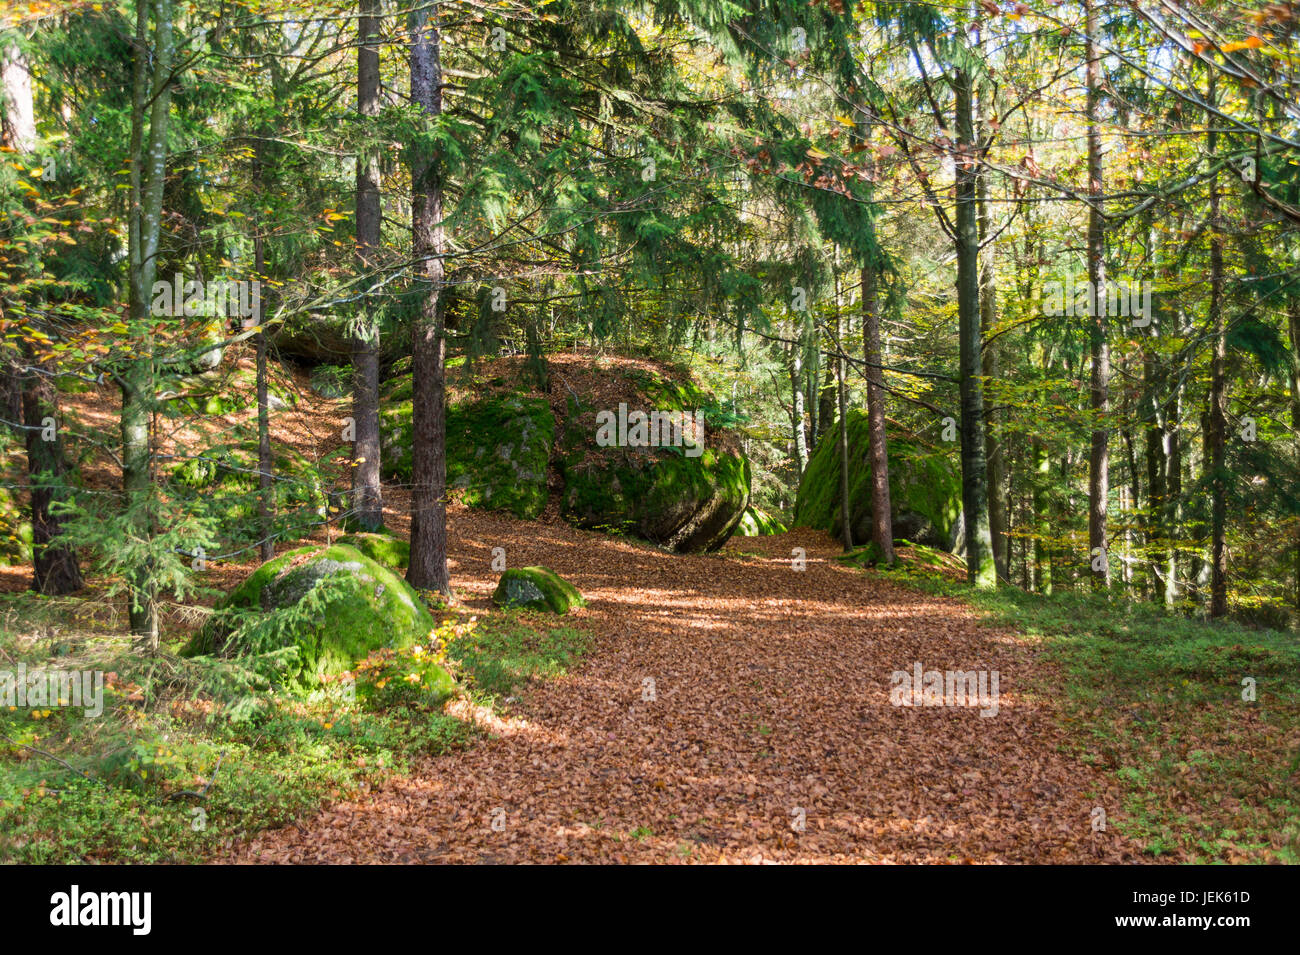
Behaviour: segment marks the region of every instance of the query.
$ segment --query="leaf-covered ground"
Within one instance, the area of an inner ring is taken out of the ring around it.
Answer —
[[[450,513],[453,581],[464,602],[485,607],[498,575],[490,569],[492,547],[504,547],[509,565],[546,564],[579,585],[590,605],[567,620],[594,636],[584,662],[567,675],[522,689],[505,717],[482,716],[494,738],[469,749],[433,759],[379,791],[255,839],[235,856],[237,862],[885,862],[1068,863],[1137,861],[1139,853],[1114,830],[1093,831],[1092,812],[1099,805],[1114,820],[1121,796],[1102,773],[1073,759],[1055,714],[1058,680],[1033,643],[982,624],[963,603],[906,589],[836,563],[837,545],[815,531],[733,541],[722,555],[682,556],[553,524],[527,523],[457,507]],[[993,718],[965,707],[892,707],[890,674],[920,662],[926,670],[997,670],[1001,705]],[[806,549],[806,570],[792,568],[791,550]]]

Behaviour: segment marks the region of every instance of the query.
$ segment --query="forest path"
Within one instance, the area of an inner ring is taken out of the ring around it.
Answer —
[[[920,594],[837,564],[835,545],[826,535],[803,530],[766,538],[734,538],[721,555],[681,556],[556,524],[538,524],[455,506],[450,516],[452,581],[467,603],[485,607],[498,575],[490,570],[491,548],[504,546],[510,566],[544,563],[578,585],[590,602],[572,621],[595,635],[589,654],[566,676],[531,686],[490,740],[429,761],[377,791],[336,805],[294,826],[263,834],[238,850],[237,862],[1052,862],[1134,861],[1136,854],[1115,832],[1092,832],[1089,812],[1099,804],[1113,817],[1120,796],[1101,773],[1065,755],[1067,736],[1052,719],[1052,702],[1029,688],[1060,686],[1030,641],[987,627],[961,602]],[[999,712],[986,718],[974,707],[907,707],[890,705],[890,674],[920,664],[926,669],[999,671]],[[792,569],[791,548],[806,548],[806,570]],[[643,700],[646,679],[654,680],[654,700]]]

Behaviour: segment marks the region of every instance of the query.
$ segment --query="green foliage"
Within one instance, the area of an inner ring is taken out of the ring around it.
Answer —
[[[534,681],[555,678],[574,666],[590,646],[590,637],[581,631],[566,627],[537,630],[523,623],[514,615],[508,613],[485,620],[448,644],[447,656],[475,693],[490,700],[516,695]]]

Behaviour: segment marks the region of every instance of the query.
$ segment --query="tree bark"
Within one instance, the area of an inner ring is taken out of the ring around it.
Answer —
[[[24,56],[15,44],[0,50],[0,94],[3,98],[3,107],[0,111],[0,145],[8,147],[20,154],[31,152],[37,144],[30,69]]]
[[[883,353],[881,340],[879,306],[876,269],[870,265],[861,268],[864,361],[867,380],[868,450],[872,487],[872,539],[880,550],[884,562],[891,565],[895,560],[892,525],[892,506],[889,482],[888,445],[886,426],[885,393],[883,386]]]
[[[955,212],[959,333],[959,372],[960,376],[962,477],[966,535],[966,556],[968,581],[981,589],[995,587],[997,579],[989,524],[982,375],[976,173],[972,78],[968,71],[960,69],[954,75],[955,117],[959,153],[956,157],[956,208]]]
[[[1085,0],[1085,31],[1088,194],[1090,198],[1087,245],[1088,278],[1092,289],[1089,327],[1091,340],[1090,406],[1093,417],[1089,464],[1089,566],[1094,588],[1107,589],[1110,583],[1109,556],[1107,552],[1107,511],[1109,491],[1109,438],[1106,419],[1109,401],[1110,354],[1106,336],[1105,295],[1104,286],[1106,281],[1104,220],[1102,211],[1103,173],[1098,107],[1100,98],[1099,59],[1095,43],[1097,24],[1095,5],[1091,0]],[[1102,560],[1095,560],[1100,551]]]
[[[154,532],[150,411],[155,395],[155,374],[150,309],[160,241],[166,157],[166,133],[170,108],[174,43],[172,0],[137,0],[137,21],[134,45],[130,187],[130,205],[128,215],[129,315],[138,334],[141,357],[128,360],[120,378],[123,489],[134,536],[151,542]],[[128,573],[130,630],[138,648],[151,653],[159,648],[157,588],[152,562],[148,559]],[[148,45],[149,7],[153,7],[153,48]]]
[[[413,210],[413,249],[423,296],[413,339],[413,473],[411,555],[407,578],[414,587],[451,595],[447,564],[445,408],[445,342],[442,297],[444,269],[443,191],[439,156],[424,149],[414,155],[412,163]],[[409,13],[411,97],[430,121],[435,121],[442,111],[442,76],[436,3]]]
[[[847,417],[847,402],[845,372],[843,355],[844,345],[838,251],[835,257],[836,270],[835,281],[835,337],[836,357],[834,369],[835,374],[839,422],[838,441],[838,450],[840,458],[840,485],[842,537],[845,552],[851,551],[854,545],[851,516],[849,444],[849,425]]]
[[[31,367],[23,378],[22,405],[31,499],[34,565],[33,590],[48,595],[64,595],[80,590],[84,585],[75,549],[58,541],[61,531],[60,520],[51,505],[66,498],[65,476],[68,470],[63,448],[56,390],[50,378]],[[46,418],[55,423],[52,440],[47,440]]]
[[[1227,353],[1223,307],[1223,237],[1220,219],[1220,198],[1217,173],[1210,181],[1209,213],[1210,257],[1210,323],[1213,339],[1207,442],[1209,446],[1208,464],[1211,474],[1211,588],[1209,616],[1216,619],[1228,614],[1227,589],[1226,508],[1226,361]],[[1208,162],[1214,164],[1217,147],[1217,133],[1211,124],[1207,137]],[[1215,83],[1212,75],[1209,88],[1209,100],[1212,105],[1215,100]]]
[[[802,345],[796,342],[786,346],[787,369],[791,385],[792,397],[792,434],[794,445],[797,478],[801,478],[808,464],[808,446],[804,420],[805,414],[802,374]]]
[[[1000,374],[998,344],[990,340],[997,315],[997,298],[995,264],[995,244],[990,237],[990,218],[987,199],[987,175],[981,172],[977,179],[979,232],[982,247],[980,255],[980,290],[982,339],[982,374],[986,382],[996,380]],[[985,420],[985,437],[989,522],[994,559],[999,577],[1009,581],[1008,516],[1004,494],[1006,487],[1005,457],[996,432],[996,412],[988,409]]]
[[[1293,297],[1288,307],[1288,329],[1291,348],[1290,363],[1291,426],[1296,439],[1296,456],[1297,470],[1300,470],[1300,298]],[[1300,531],[1298,531],[1294,559],[1295,606],[1300,609]]]
[[[352,346],[354,436],[351,507],[356,524],[365,530],[378,530],[383,524],[382,488],[380,478],[379,389],[379,325],[374,301],[367,296],[363,301]],[[359,8],[357,68],[358,113],[361,119],[365,143],[357,158],[356,205],[356,232],[359,266],[367,283],[371,282],[376,266],[375,253],[381,242],[380,156],[377,148],[370,141],[375,132],[372,120],[380,111],[380,92],[379,17],[381,10],[380,0],[360,0]]]

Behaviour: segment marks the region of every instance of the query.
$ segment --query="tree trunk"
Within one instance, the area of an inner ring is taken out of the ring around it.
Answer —
[[[1291,425],[1296,441],[1295,455],[1298,470],[1300,470],[1300,297],[1293,297],[1288,308],[1288,327],[1291,349],[1290,387],[1291,397]],[[1297,531],[1294,561],[1295,606],[1300,609],[1300,531]]]
[[[23,379],[22,408],[30,486],[34,564],[33,589],[39,593],[50,595],[64,595],[80,590],[84,584],[75,550],[58,541],[61,529],[59,518],[50,506],[66,497],[65,475],[68,469],[63,451],[56,390],[49,377],[30,367]],[[46,429],[47,418],[55,424],[51,440]]]
[[[982,248],[980,256],[980,289],[982,340],[982,373],[986,382],[996,380],[1000,374],[998,345],[990,340],[997,315],[997,297],[994,255],[996,246],[990,238],[990,220],[987,198],[987,175],[981,172],[977,178],[979,231]],[[996,411],[988,410],[985,420],[986,478],[988,489],[988,510],[993,553],[998,575],[1005,580],[1009,580],[1008,531],[1008,516],[1004,496],[1006,481],[1005,457],[996,432]]]
[[[1105,238],[1102,209],[1103,174],[1098,107],[1100,98],[1099,59],[1095,45],[1097,25],[1096,11],[1092,0],[1085,0],[1086,36],[1086,86],[1088,192],[1090,199],[1087,244],[1088,277],[1092,290],[1090,314],[1091,360],[1090,405],[1093,418],[1089,464],[1089,562],[1094,588],[1109,588],[1110,576],[1107,548],[1107,510],[1109,490],[1109,449],[1106,417],[1109,399],[1109,347],[1106,336],[1105,301]]]
[[[797,477],[801,479],[808,463],[808,449],[804,418],[805,414],[802,374],[802,347],[800,343],[793,343],[787,347],[787,367],[792,393],[792,431],[797,471]]]
[[[174,45],[172,0],[137,0],[132,103],[130,202],[128,216],[129,316],[138,335],[140,357],[128,360],[121,374],[121,414],[123,490],[133,536],[150,543],[154,533],[150,412],[155,396],[151,298],[160,241],[166,154],[166,132],[170,107]],[[152,560],[148,557],[128,574],[130,628],[138,648],[151,653],[158,649],[157,585]],[[148,46],[149,7],[154,11],[154,48]]]
[[[979,286],[979,253],[972,78],[966,70],[957,70],[954,78],[955,114],[959,154],[956,158],[956,223],[957,287],[959,326],[959,371],[960,377],[962,478],[968,581],[980,588],[994,588],[997,577],[989,524],[983,402]]]
[[[1167,493],[1166,477],[1167,471],[1166,435],[1161,422],[1161,415],[1155,395],[1158,386],[1155,358],[1149,350],[1144,356],[1144,388],[1148,396],[1145,409],[1144,437],[1148,487],[1144,525],[1151,587],[1151,599],[1156,602],[1163,602],[1167,589],[1163,579],[1166,569],[1167,555],[1165,551],[1167,535],[1164,519]]]
[[[274,528],[273,466],[269,427],[269,403],[266,331],[260,330],[255,337],[256,361],[257,417],[258,442],[260,557],[263,562],[271,560],[275,554]],[[265,271],[263,237],[259,234],[255,240],[255,270],[258,282],[262,281]],[[261,309],[265,307],[259,294],[259,313],[253,319],[259,326],[263,323]]]
[[[867,380],[868,452],[872,486],[872,539],[880,550],[884,562],[891,565],[895,560],[892,525],[892,506],[889,482],[888,447],[886,424],[883,360],[876,269],[870,265],[861,268],[864,361]]]
[[[1181,512],[1182,472],[1182,448],[1181,433],[1182,389],[1181,380],[1175,376],[1171,394],[1166,404],[1164,417],[1167,470],[1165,480],[1166,499],[1163,516],[1168,543],[1168,559],[1165,583],[1165,605],[1172,607],[1179,597],[1179,558],[1177,542],[1179,538],[1179,520]]]
[[[1226,341],[1223,314],[1223,242],[1220,218],[1220,199],[1217,174],[1210,181],[1209,219],[1210,249],[1210,323],[1213,339],[1213,352],[1211,364],[1211,385],[1207,435],[1212,494],[1211,511],[1211,591],[1209,614],[1214,619],[1228,614],[1227,589],[1226,512]],[[1207,136],[1208,160],[1212,165],[1216,158],[1217,134],[1212,125]],[[1213,76],[1210,81],[1209,99],[1212,105],[1216,99]]]
[[[20,154],[32,152],[36,145],[36,134],[31,77],[27,61],[16,45],[0,49],[0,96],[3,100],[0,116],[0,146],[11,148]]]
[[[447,563],[445,405],[445,357],[444,314],[441,300],[444,278],[443,192],[439,157],[427,149],[416,152],[412,161],[413,217],[413,250],[423,296],[413,339],[413,473],[411,553],[407,579],[413,586],[451,596]],[[411,98],[428,118],[438,117],[442,108],[442,77],[436,3],[409,13]]]
[[[854,545],[851,518],[849,444],[849,425],[847,417],[847,401],[844,360],[843,356],[844,344],[841,297],[838,264],[838,251],[835,256],[836,271],[835,282],[836,287],[835,304],[835,336],[836,357],[834,369],[835,374],[839,422],[838,439],[838,449],[840,457],[840,483],[842,538],[845,552],[851,551]]]
[[[379,388],[379,327],[376,302],[367,296],[363,301],[352,346],[354,436],[351,507],[357,525],[366,531],[378,530],[383,524],[382,488],[380,481]],[[360,0],[357,103],[366,142],[357,158],[356,204],[357,251],[364,282],[371,285],[376,264],[375,253],[381,241],[380,154],[370,140],[376,133],[372,119],[380,110],[379,0]]]

